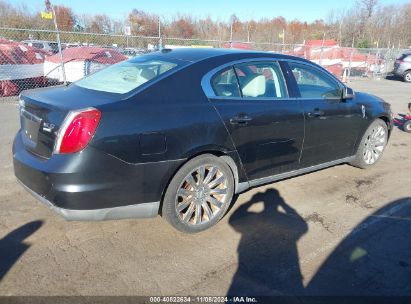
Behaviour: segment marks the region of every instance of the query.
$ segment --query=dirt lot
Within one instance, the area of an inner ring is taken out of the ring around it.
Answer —
[[[253,189],[239,196],[233,208],[215,228],[197,235],[185,235],[175,231],[159,217],[153,219],[98,222],[67,222],[35,200],[16,183],[13,175],[11,149],[12,139],[18,128],[17,108],[13,102],[0,102],[0,295],[223,295],[227,294],[268,295],[292,294],[341,295],[411,295],[411,156],[411,135],[395,129],[383,159],[373,169],[363,170],[343,165]],[[355,89],[379,95],[392,104],[394,112],[404,112],[411,99],[411,85],[391,80],[371,81],[361,80],[349,84]]]

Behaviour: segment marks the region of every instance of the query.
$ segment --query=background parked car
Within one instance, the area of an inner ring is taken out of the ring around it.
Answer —
[[[147,53],[147,51],[143,49],[130,48],[126,48],[122,50],[121,53],[129,58],[130,58],[142,55],[146,53]]]
[[[0,38],[0,97],[17,95],[24,89],[33,88],[46,85],[47,81],[43,76],[43,65],[45,56],[45,52],[23,44],[23,43]]]
[[[52,41],[32,40],[26,40],[21,42],[29,46],[33,47],[37,49],[42,50],[50,54],[55,54],[59,52],[58,46],[57,42]]]
[[[393,74],[397,76],[402,77],[404,81],[410,83],[411,81],[411,50],[410,52],[406,52],[401,55],[395,62],[394,67]]]
[[[116,50],[98,47],[74,47],[62,50],[66,76],[66,80],[69,82],[73,82],[97,71],[103,68],[127,59],[127,57],[121,54]],[[60,82],[64,81],[63,80],[60,57],[58,53],[54,55],[47,57],[44,64],[44,75],[48,78]]]

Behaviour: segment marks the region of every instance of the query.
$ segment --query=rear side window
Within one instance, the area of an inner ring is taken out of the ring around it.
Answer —
[[[312,67],[306,65],[295,63],[288,63],[296,81],[302,98],[324,99],[327,98],[341,98],[342,94],[341,88],[336,81],[332,80],[329,76],[322,72]]]
[[[157,60],[150,56],[146,57],[142,56],[130,61],[126,61],[110,66],[95,73],[74,83],[76,85],[88,89],[105,92],[123,94],[127,93],[137,88],[145,83],[155,79],[161,75],[187,63],[174,62],[170,62],[162,60]]]
[[[251,62],[253,63],[248,63],[236,65],[235,68],[238,78],[243,98],[283,98],[287,97],[287,92],[284,79],[280,68],[277,62],[263,62],[259,63]]]
[[[214,75],[211,81],[213,90],[216,96],[223,97],[240,97],[240,93],[238,85],[236,76],[233,67],[229,67]]]

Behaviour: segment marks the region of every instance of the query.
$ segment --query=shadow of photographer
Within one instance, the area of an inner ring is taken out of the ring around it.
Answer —
[[[229,296],[273,296],[277,295],[300,296],[306,295],[315,296],[411,296],[410,276],[411,266],[411,197],[406,197],[389,203],[364,219],[341,241],[314,274],[306,286],[303,285],[303,279],[300,268],[297,242],[308,230],[307,223],[295,210],[286,203],[277,190],[269,189],[264,192],[255,194],[250,200],[242,205],[230,216],[229,223],[242,236],[238,248],[238,267],[227,294]],[[264,207],[262,211],[253,211],[261,203]],[[316,240],[320,245],[322,240]]]
[[[300,294],[304,291],[298,257],[297,242],[308,230],[307,222],[291,207],[286,203],[277,190],[269,189],[262,193],[257,193],[246,203],[242,205],[230,216],[229,223],[242,236],[238,247],[239,266],[233,278],[228,294],[230,296],[261,294],[267,295]],[[251,211],[260,203],[264,206],[261,212]]]
[[[42,225],[44,221],[32,221],[14,230],[5,236],[4,238],[0,239],[0,281],[30,246],[30,245],[24,242],[25,239],[37,231]]]

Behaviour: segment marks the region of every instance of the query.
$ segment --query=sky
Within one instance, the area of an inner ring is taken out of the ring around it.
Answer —
[[[319,19],[325,19],[330,10],[348,9],[353,6],[357,0],[291,0],[284,1],[274,0],[162,0],[136,0],[132,1],[128,0],[93,0],[51,0],[51,4],[59,4],[70,6],[76,14],[106,14],[114,18],[119,19],[125,18],[133,8],[161,15],[166,18],[178,13],[183,14],[190,14],[197,17],[207,17],[208,15],[215,20],[219,19],[225,22],[234,13],[242,20],[252,19],[269,18],[278,16],[282,16],[289,20],[297,19],[309,22]],[[7,0],[14,4],[19,4],[24,3],[30,8],[39,10],[44,7],[44,0]],[[379,0],[380,4],[385,5],[405,3],[410,2],[411,0]]]

